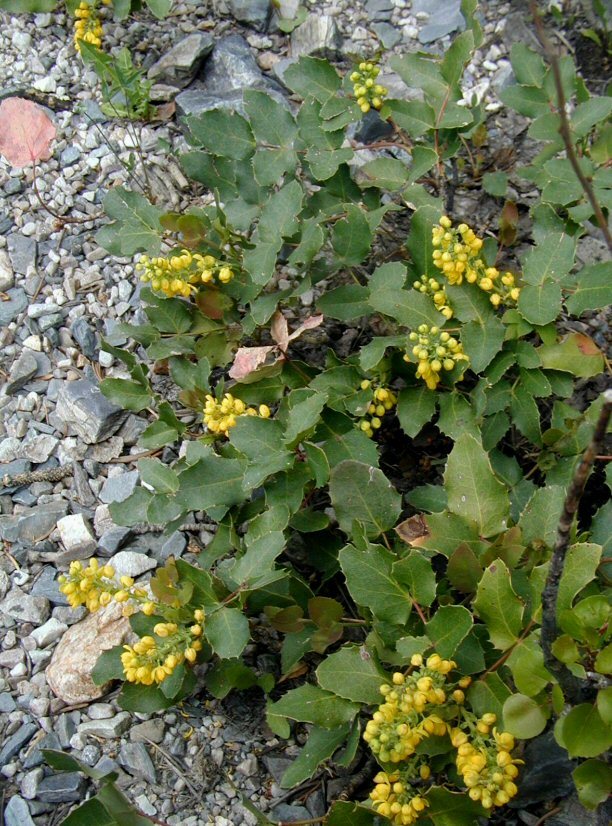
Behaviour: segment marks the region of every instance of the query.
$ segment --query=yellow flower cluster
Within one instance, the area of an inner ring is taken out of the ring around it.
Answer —
[[[441,371],[452,371],[458,362],[468,360],[459,341],[447,332],[441,330],[437,327],[430,327],[425,324],[418,326],[418,332],[411,332],[408,339],[413,343],[412,356],[418,360],[416,373],[418,377],[424,380],[430,390],[435,390],[440,380]],[[402,358],[408,363],[413,360],[407,352]]]
[[[515,276],[509,272],[500,273],[496,267],[488,267],[481,256],[483,242],[466,223],[461,223],[455,230],[450,219],[444,215],[432,230],[432,241],[435,248],[432,255],[434,264],[443,274],[451,284],[461,284],[464,278],[469,283],[474,283],[481,289],[490,294],[489,298],[495,308],[503,304],[514,305],[520,296],[520,289],[516,284]]]
[[[382,417],[393,409],[397,404],[397,398],[391,389],[381,387],[373,389],[372,400],[368,407],[368,411],[369,419],[367,416],[360,420],[359,427],[368,437],[372,438],[375,430],[380,429],[382,422]],[[366,390],[370,388],[373,383],[369,380],[363,380],[360,386],[362,390]]]
[[[513,736],[507,732],[497,732],[496,728],[490,729],[496,721],[496,714],[489,713],[484,715],[477,723],[474,735],[471,741],[465,732],[457,728],[451,731],[451,741],[457,750],[456,764],[471,799],[480,802],[485,809],[506,805],[511,798],[517,794],[518,789],[514,781],[518,774],[517,765],[523,762],[513,758],[511,752],[515,744]]]
[[[453,317],[453,311],[449,304],[447,295],[442,285],[435,279],[423,275],[421,278],[413,283],[414,288],[423,293],[431,296],[436,307],[447,320]]]
[[[384,97],[388,91],[385,87],[375,82],[380,72],[380,67],[376,65],[373,61],[368,61],[359,63],[358,69],[351,73],[350,79],[353,84],[353,90],[359,106],[361,110],[364,114],[368,112],[371,107],[378,110],[382,107]]]
[[[374,777],[375,787],[369,795],[378,814],[387,817],[398,826],[409,826],[418,820],[429,804],[427,800],[419,794],[415,795],[409,782],[402,782],[403,778],[399,771],[390,774],[386,772],[380,772]],[[429,767],[422,765],[422,777],[426,780],[429,776]]]
[[[101,46],[103,30],[100,20],[97,14],[97,3],[89,3],[85,0],[81,0],[80,4],[74,13],[76,20],[74,30],[74,40],[76,49],[80,52],[81,48],[81,41],[85,42],[97,48]]]
[[[197,653],[203,647],[200,638],[203,627],[197,622],[187,629],[172,622],[162,622],[155,625],[153,630],[154,636],[146,635],[133,645],[124,645],[124,652],[120,655],[126,679],[130,682],[146,685],[159,684],[164,680],[185,660],[193,664],[197,658]],[[203,611],[199,610],[194,613],[195,621]]]
[[[206,398],[203,420],[209,432],[227,437],[229,429],[235,425],[238,417],[243,416],[258,416],[265,419],[270,418],[271,412],[269,406],[262,404],[256,409],[248,406],[241,400],[226,392],[221,401],[217,401],[210,393]]]
[[[145,255],[141,256],[136,268],[141,274],[140,279],[144,282],[150,282],[153,289],[170,297],[179,296],[187,297],[196,292],[200,285],[218,282],[225,284],[229,283],[234,275],[232,268],[210,255],[202,255],[184,249],[168,258],[160,257],[151,258]]]
[[[124,587],[133,585],[133,580],[129,577],[120,577],[121,586],[118,586],[115,580],[115,569],[109,564],[101,566],[97,559],[91,559],[85,566],[79,561],[70,562],[69,573],[58,578],[61,592],[65,594],[71,607],[75,608],[81,605],[85,605],[89,611],[94,612],[109,604]]]

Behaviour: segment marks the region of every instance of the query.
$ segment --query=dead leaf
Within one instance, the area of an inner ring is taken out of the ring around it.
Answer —
[[[318,315],[316,316],[309,316],[304,321],[294,332],[289,335],[288,340],[290,342],[302,335],[305,331],[316,328],[321,325],[324,319],[324,315]]]
[[[395,530],[399,537],[405,542],[410,545],[417,546],[420,544],[420,540],[429,536],[430,534],[425,518],[423,514],[416,514],[397,525]]]
[[[41,107],[29,100],[17,97],[12,97],[4,100],[0,105],[0,151],[13,167],[22,167],[51,157],[50,142],[56,137],[56,130],[54,125]]]
[[[259,367],[265,363],[269,354],[270,354],[278,349],[276,345],[268,345],[270,346],[250,347],[239,348],[235,356],[233,364],[229,371],[229,375],[231,379],[239,380],[244,378],[255,371]]]
[[[519,216],[517,205],[514,201],[508,200],[505,203],[500,216],[499,225],[499,237],[503,246],[508,247],[513,245],[516,240],[518,232]]]
[[[172,101],[156,106],[155,108],[155,113],[152,119],[154,121],[166,121],[172,119],[176,111],[176,103],[173,101]]]
[[[286,319],[281,312],[277,310],[272,317],[270,333],[272,338],[278,345],[282,351],[286,351],[290,338],[288,332],[288,327]]]

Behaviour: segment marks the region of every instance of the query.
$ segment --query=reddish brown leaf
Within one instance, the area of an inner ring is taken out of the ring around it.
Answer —
[[[233,364],[229,371],[230,378],[237,380],[242,379],[252,373],[259,367],[265,363],[268,355],[277,350],[276,344],[267,346],[239,348],[235,356]]]
[[[506,247],[512,246],[516,240],[518,229],[519,217],[517,205],[514,201],[508,200],[505,203],[501,213],[499,224],[500,235],[499,235],[501,243]]]
[[[302,333],[308,330],[316,328],[322,324],[324,317],[323,315],[319,315],[315,316],[309,316],[304,321],[294,332],[289,335],[288,342],[292,341],[302,335]]]
[[[424,514],[417,514],[396,525],[395,531],[401,539],[409,545],[418,546],[420,540],[429,536],[429,531]]]
[[[4,100],[0,105],[0,151],[13,167],[22,167],[35,162],[48,159],[51,155],[49,144],[56,135],[56,129],[52,122],[41,107],[29,100],[17,97],[12,97]]]
[[[270,333],[272,338],[278,345],[282,351],[286,351],[290,338],[288,334],[288,327],[286,319],[281,312],[277,310],[272,317]]]

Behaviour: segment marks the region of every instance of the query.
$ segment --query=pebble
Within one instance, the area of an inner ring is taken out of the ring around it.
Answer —
[[[105,504],[109,504],[113,502],[121,502],[128,498],[133,492],[138,481],[139,475],[138,470],[131,471],[119,472],[112,476],[109,476],[103,485],[99,495],[100,500]]]
[[[131,717],[129,713],[124,711],[117,714],[114,717],[88,721],[80,724],[78,730],[81,735],[92,735],[103,739],[116,738],[125,732],[129,728]]]
[[[82,513],[66,515],[58,520],[57,527],[65,552],[58,554],[58,558],[61,563],[88,558],[96,549],[97,543]]]

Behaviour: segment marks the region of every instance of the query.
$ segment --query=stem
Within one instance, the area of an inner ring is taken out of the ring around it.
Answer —
[[[605,436],[612,409],[612,390],[608,390],[604,392],[604,403],[594,431],[592,439],[575,471],[567,493],[559,523],[557,536],[542,597],[541,643],[546,667],[557,679],[567,701],[572,702],[579,701],[583,682],[570,673],[568,668],[555,657],[552,651],[552,647],[558,632],[556,614],[559,587],[569,546],[571,528],[595,457],[598,453]]]
[[[559,134],[561,135],[566,151],[567,157],[590,203],[606,241],[608,248],[612,253],[612,238],[607,221],[590,182],[581,169],[572,140],[570,124],[567,116],[565,95],[561,75],[558,56],[546,34],[538,8],[535,0],[530,1],[530,10],[534,20],[537,36],[550,63],[557,94],[557,110],[560,120]]]

